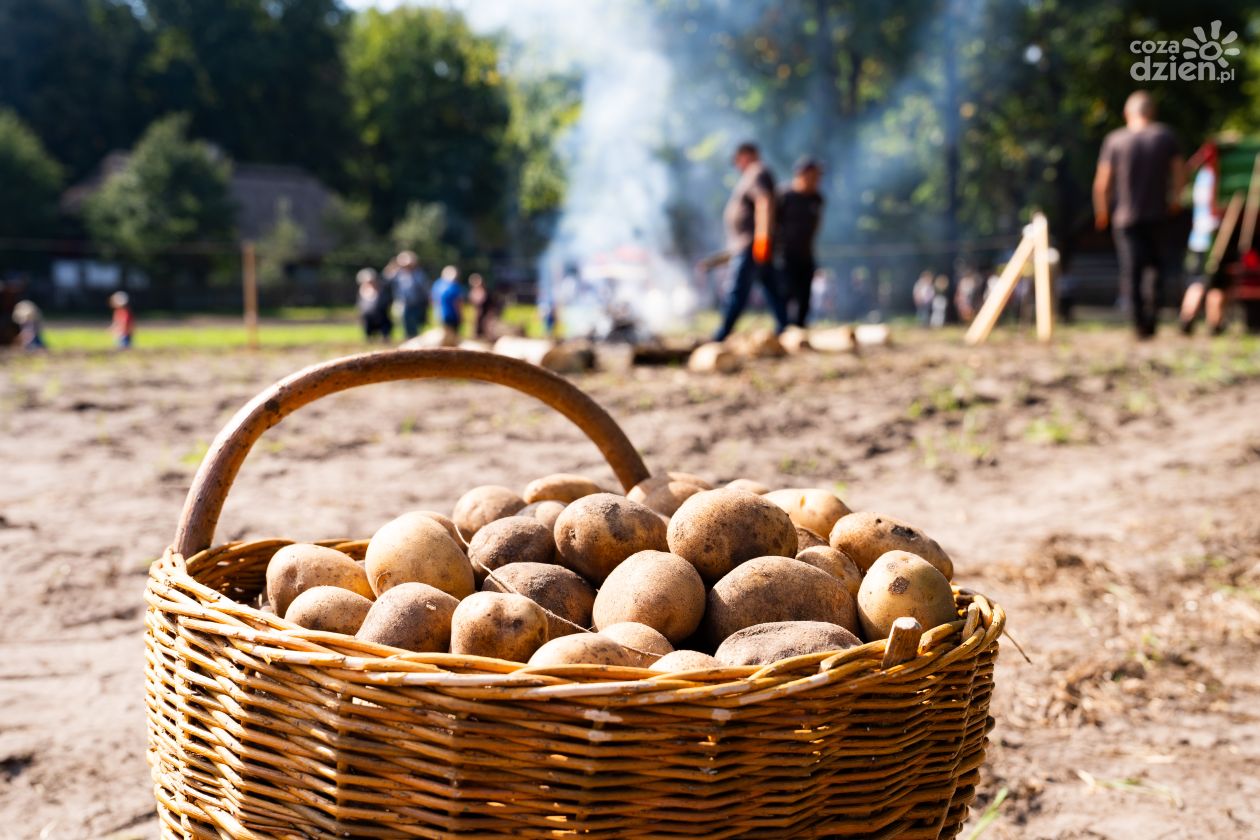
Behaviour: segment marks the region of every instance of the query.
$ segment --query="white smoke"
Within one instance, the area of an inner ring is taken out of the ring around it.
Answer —
[[[685,264],[678,255],[667,212],[674,180],[663,157],[673,71],[662,51],[654,21],[645,4],[631,0],[605,0],[599,3],[558,0],[466,0],[443,4],[461,11],[476,32],[504,33],[524,47],[513,73],[574,72],[581,80],[581,114],[575,126],[558,140],[557,154],[565,167],[569,186],[554,238],[540,265],[540,280],[561,306],[561,319],[570,335],[604,331],[603,289],[560,280],[566,265],[577,263],[587,281],[616,276],[613,304],[631,310],[645,329],[657,333],[679,325],[692,314],[697,303]]]

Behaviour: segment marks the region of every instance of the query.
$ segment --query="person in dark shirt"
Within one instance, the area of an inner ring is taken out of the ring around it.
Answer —
[[[816,267],[814,255],[814,243],[823,212],[824,199],[818,189],[822,173],[820,162],[810,158],[805,158],[797,163],[790,187],[778,199],[776,243],[780,255],[782,283],[790,322],[801,328],[806,326],[809,313],[812,282]]]
[[[1155,335],[1159,299],[1168,265],[1167,250],[1169,219],[1179,210],[1178,203],[1184,183],[1184,165],[1175,136],[1167,126],[1154,121],[1155,111],[1153,101],[1146,91],[1137,91],[1129,96],[1124,109],[1126,126],[1107,135],[1101,148],[1093,190],[1096,229],[1101,230],[1112,227],[1120,268],[1122,293],[1129,294],[1138,338],[1147,339]],[[1143,281],[1149,268],[1154,279],[1150,285]]]
[[[778,333],[787,326],[786,312],[773,267],[771,237],[774,223],[775,201],[775,185],[772,172],[762,163],[758,147],[751,143],[743,143],[737,148],[732,162],[741,173],[724,210],[728,249],[732,256],[730,272],[731,286],[723,305],[722,323],[714,337],[714,341],[722,341],[729,336],[746,305],[754,281],[760,283],[774,315]]]

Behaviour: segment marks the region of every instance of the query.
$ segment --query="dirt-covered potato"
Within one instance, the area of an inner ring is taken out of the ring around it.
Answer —
[[[705,490],[709,490],[714,489],[713,484],[697,475],[691,473],[679,471],[668,471],[664,474],[673,481],[680,481],[696,485]]]
[[[627,648],[630,652],[637,667],[648,667],[660,658],[674,650],[668,639],[651,627],[637,622],[621,622],[601,629],[599,634]]]
[[[725,488],[740,490],[760,495],[770,492],[770,488],[759,482],[744,478],[741,478],[730,481]]]
[[[548,641],[531,656],[528,663],[530,666],[549,667],[578,664],[585,664],[636,667],[637,658],[635,654],[611,639],[599,634],[586,633],[568,635]]]
[[[308,629],[354,635],[359,629],[372,605],[372,601],[362,595],[337,586],[315,586],[297,595],[288,606],[284,618]]]
[[[816,546],[829,546],[828,541],[813,531],[797,525],[796,530],[798,541],[798,554],[805,549]]]
[[[565,508],[565,504],[554,500],[545,500],[528,504],[515,515],[531,517],[542,523],[549,530],[554,531],[555,522],[561,512]]]
[[[456,654],[481,656],[517,662],[526,662],[547,640],[547,622],[545,613],[537,603],[521,595],[495,592],[477,592],[461,600],[452,614],[450,652]]]
[[[297,595],[315,586],[338,586],[368,598],[374,597],[364,570],[349,556],[332,548],[302,543],[296,543],[280,549],[271,557],[266,570],[266,591],[268,600],[276,614],[283,615]]]
[[[650,508],[621,496],[604,493],[584,497],[568,505],[557,519],[554,534],[558,555],[562,563],[595,584],[601,584],[611,571],[626,558],[641,550],[666,550],[666,524]]]
[[[456,598],[428,584],[412,582],[400,584],[383,593],[372,606],[355,636],[362,640],[418,652],[446,652],[450,644],[452,614],[459,602]]]
[[[864,574],[878,558],[889,551],[901,550],[915,554],[932,564],[948,579],[953,579],[953,562],[939,544],[917,528],[899,519],[872,512],[855,512],[838,519],[829,536],[830,546],[847,554]]]
[[[462,549],[466,549],[467,542],[451,518],[437,511],[425,510],[419,512],[440,523]]]
[[[645,505],[666,517],[671,517],[682,503],[691,496],[706,489],[700,485],[691,481],[671,478],[667,475],[657,475],[643,480],[626,494],[627,498]]]
[[[550,563],[514,562],[495,569],[492,577],[487,577],[482,585],[482,591],[503,592],[515,592],[533,600],[555,616],[548,614],[549,638],[553,639],[565,635],[581,632],[578,628],[590,628],[592,621],[592,609],[597,594],[586,580],[568,568]]]
[[[695,633],[705,610],[705,586],[696,568],[678,555],[652,550],[635,553],[610,572],[595,598],[592,614],[595,627],[601,631],[610,626],[624,622],[637,622],[655,629],[674,644]]]
[[[666,673],[677,673],[689,671],[714,669],[722,667],[721,663],[714,657],[698,651],[697,650],[677,650],[663,656],[650,665],[650,670]]]
[[[916,618],[924,631],[955,620],[959,617],[949,582],[939,570],[922,558],[906,551],[895,550],[886,553],[873,563],[863,579],[857,598],[857,610],[863,633],[868,642],[888,637],[895,619],[905,616]]]
[[[808,547],[798,552],[796,559],[821,569],[841,581],[852,597],[856,599],[863,577],[855,563],[842,552],[825,545]]]
[[[483,485],[468,491],[457,501],[451,518],[466,541],[471,540],[475,533],[490,522],[516,513],[525,507],[526,501],[509,488],[496,485]]]
[[[819,535],[830,534],[837,520],[851,512],[844,502],[829,490],[817,488],[789,488],[777,490],[764,494],[764,498],[774,503],[787,512],[794,523]]]
[[[567,504],[585,496],[603,492],[602,488],[594,482],[580,475],[565,473],[555,473],[532,481],[525,487],[522,496],[527,504],[543,501],[552,500]]]
[[[411,512],[398,517],[380,528],[369,541],[365,557],[365,567],[370,585],[378,596],[392,587],[405,582],[426,583],[461,599],[475,590],[472,566],[461,548],[440,523],[422,512]]]
[[[724,666],[762,666],[787,658],[809,654],[842,650],[861,645],[862,641],[844,627],[824,622],[812,621],[785,621],[758,624],[743,629],[729,636],[716,651],[714,658]]]
[[[776,505],[760,496],[744,491],[723,488],[698,493],[685,500],[671,519],[667,535],[669,551],[682,557],[695,566],[706,583],[713,584],[739,564],[754,557],[769,556],[794,557],[797,551],[797,538],[795,528],[788,514]]]
[[[478,583],[484,581],[487,570],[493,570],[513,562],[553,563],[555,559],[555,547],[552,532],[540,522],[530,517],[509,516],[488,523],[475,534],[469,544],[468,557],[473,567],[474,575]]]
[[[856,633],[858,626],[853,598],[839,580],[820,569],[801,561],[786,557],[758,557],[739,565],[714,585],[708,594],[707,605],[702,625],[709,640],[716,645],[742,628],[769,622],[798,621],[819,621],[840,625]]]

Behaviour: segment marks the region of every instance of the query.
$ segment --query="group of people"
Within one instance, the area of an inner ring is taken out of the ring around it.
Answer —
[[[723,213],[730,259],[730,283],[721,312],[721,322],[713,340],[722,342],[730,335],[746,307],[754,283],[760,285],[780,333],[790,325],[805,326],[808,322],[812,284],[815,272],[814,244],[825,204],[819,189],[822,173],[821,163],[810,157],[797,162],[789,188],[778,193],[774,177],[755,143],[746,142],[737,147],[732,162],[740,174]]]
[[[42,310],[33,301],[24,299],[17,302],[13,307],[12,318],[18,329],[17,340],[18,346],[27,351],[45,351],[49,349],[44,335]],[[116,291],[110,295],[108,302],[112,312],[111,331],[116,347],[120,349],[128,349],[132,347],[135,324],[134,314],[131,307],[128,293],[124,291]]]
[[[461,283],[458,269],[450,264],[442,269],[437,280],[431,283],[413,251],[401,251],[379,274],[374,268],[363,268],[356,275],[358,290],[357,307],[365,336],[369,341],[376,337],[387,343],[392,339],[396,314],[401,320],[405,339],[415,338],[429,323],[430,306],[436,312],[436,326],[458,335],[462,328],[465,302],[474,308],[473,333],[477,338],[485,338],[491,333],[491,321],[495,314],[495,300],[480,274],[469,275],[467,292]]]

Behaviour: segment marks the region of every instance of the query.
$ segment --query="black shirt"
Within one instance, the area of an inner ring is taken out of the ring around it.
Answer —
[[[821,194],[788,190],[781,195],[778,202],[777,223],[777,246],[784,256],[806,258],[812,255],[814,239],[820,223],[824,201]]]
[[[1157,221],[1167,218],[1169,211],[1169,189],[1172,160],[1180,154],[1176,138],[1168,127],[1159,123],[1152,123],[1137,131],[1126,128],[1116,129],[1105,138],[1100,155],[1100,162],[1109,164],[1112,170],[1114,199],[1112,222],[1115,227],[1125,227],[1144,222]]]

